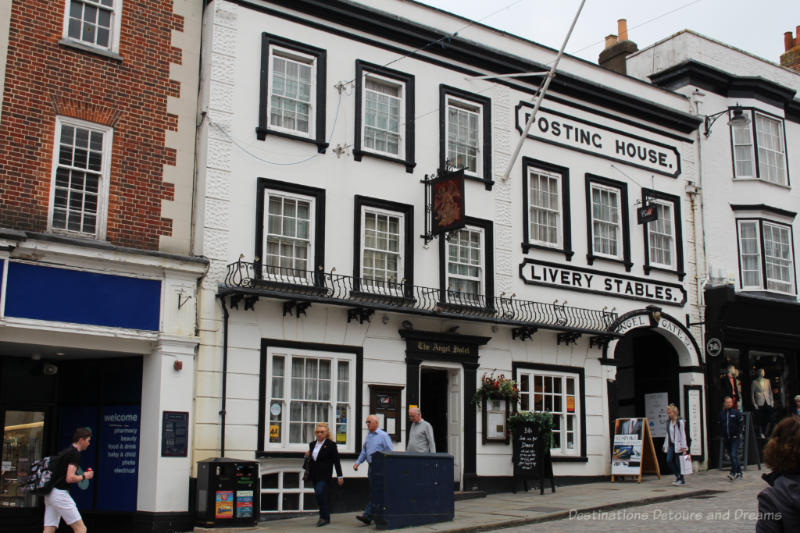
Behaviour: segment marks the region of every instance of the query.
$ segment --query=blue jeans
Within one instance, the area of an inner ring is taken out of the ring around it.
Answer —
[[[320,518],[324,520],[330,520],[330,514],[327,503],[326,496],[326,491],[328,484],[327,480],[316,481],[314,485],[314,489],[316,500],[318,505]]]
[[[371,491],[372,483],[371,464],[369,464],[368,471],[368,479],[370,487],[370,498],[364,510],[363,515],[364,516],[370,519],[373,519],[374,509],[372,502],[372,489]]]
[[[669,443],[668,447],[667,456],[667,464],[678,481],[684,480],[684,476],[681,472],[680,465],[679,454],[675,453],[674,444]]]
[[[737,438],[733,438],[731,439],[725,439],[725,447],[729,453],[731,464],[731,469],[730,471],[731,475],[741,474],[741,467],[739,462],[738,453],[741,441],[741,439]]]

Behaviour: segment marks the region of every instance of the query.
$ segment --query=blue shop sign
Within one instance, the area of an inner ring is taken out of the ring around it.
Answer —
[[[159,331],[160,313],[161,281],[120,276],[10,262],[8,268],[5,315],[13,317],[155,331]]]

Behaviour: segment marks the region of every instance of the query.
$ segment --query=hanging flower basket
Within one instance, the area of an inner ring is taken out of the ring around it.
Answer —
[[[484,407],[487,401],[491,399],[503,399],[507,401],[512,405],[516,405],[519,397],[519,391],[516,382],[507,378],[502,374],[496,378],[493,374],[489,375],[485,374],[481,377],[481,382],[472,399],[473,404]]]

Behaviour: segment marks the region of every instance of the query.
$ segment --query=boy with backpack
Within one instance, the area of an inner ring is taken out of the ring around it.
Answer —
[[[83,522],[77,507],[68,490],[68,484],[79,483],[85,479],[92,479],[94,474],[90,469],[82,474],[76,474],[77,470],[80,465],[80,453],[84,451],[89,447],[92,434],[89,428],[77,428],[73,436],[72,445],[63,450],[55,459],[52,478],[54,482],[53,488],[45,496],[44,533],[55,533],[62,518],[72,528],[75,533],[86,533],[87,529]]]

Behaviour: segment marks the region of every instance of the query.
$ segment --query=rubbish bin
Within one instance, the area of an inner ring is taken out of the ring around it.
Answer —
[[[453,456],[445,453],[428,453],[376,452],[372,457],[371,469],[372,475],[372,502],[375,510],[373,518],[378,529],[393,529],[454,520],[454,493]]]
[[[206,527],[249,526],[257,524],[259,516],[259,468],[257,462],[225,458],[213,458],[198,461],[197,492],[197,524]]]

